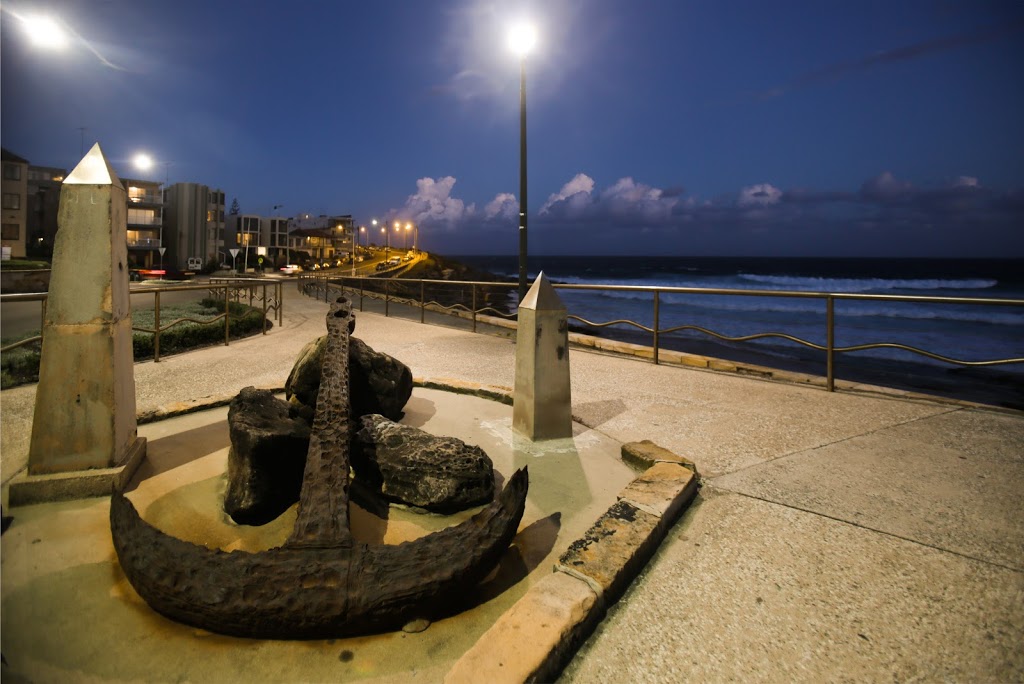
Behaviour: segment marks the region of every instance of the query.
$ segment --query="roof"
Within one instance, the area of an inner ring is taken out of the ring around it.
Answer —
[[[5,148],[0,148],[0,160],[7,162],[21,163],[28,164],[28,160],[25,159],[11,152]]]

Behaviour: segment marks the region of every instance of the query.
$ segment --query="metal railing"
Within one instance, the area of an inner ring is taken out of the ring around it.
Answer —
[[[966,367],[985,367],[1024,363],[1024,357],[977,360],[959,359],[897,342],[883,341],[843,346],[835,345],[836,321],[835,302],[841,301],[897,302],[919,304],[946,304],[1018,308],[1024,312],[1024,299],[970,298],[933,296],[705,288],[566,284],[554,284],[555,289],[573,291],[646,293],[651,296],[652,325],[648,326],[632,320],[624,319],[596,322],[571,313],[567,317],[591,328],[599,329],[614,326],[626,326],[651,335],[652,361],[658,365],[663,336],[685,331],[697,332],[726,342],[739,343],[771,338],[782,339],[824,353],[827,391],[835,391],[836,355],[875,349],[898,349],[949,364]],[[729,336],[701,326],[686,324],[662,328],[661,297],[666,294],[810,299],[825,302],[825,344],[820,344],[780,331],[770,331],[738,336]],[[328,300],[328,288],[337,287],[359,296],[360,311],[365,297],[384,300],[384,313],[389,316],[389,304],[393,302],[419,308],[421,324],[427,310],[447,313],[471,318],[473,332],[477,330],[478,316],[486,315],[515,320],[516,314],[496,309],[489,294],[496,290],[516,291],[517,283],[373,278],[319,274],[302,274],[299,283],[300,292]],[[434,297],[444,289],[448,289],[447,303],[427,297],[428,288]]]
[[[133,326],[132,331],[153,334],[154,361],[159,363],[161,334],[180,324],[189,323],[208,325],[223,320],[225,346],[229,345],[232,319],[236,321],[241,317],[230,313],[230,303],[242,303],[248,298],[250,308],[257,308],[256,302],[261,303],[263,321],[262,334],[266,335],[268,315],[273,314],[278,325],[283,321],[283,283],[279,280],[270,280],[235,278],[218,278],[202,284],[136,288],[132,288],[129,294],[133,297],[153,295],[154,324],[152,328]],[[161,295],[166,292],[207,291],[210,297],[224,303],[224,311],[218,315],[201,320],[189,317],[178,318],[168,323],[161,324]],[[40,301],[40,331],[44,329],[45,315],[48,293],[0,294],[1,303]],[[1,353],[42,341],[42,334],[9,344],[0,348]]]

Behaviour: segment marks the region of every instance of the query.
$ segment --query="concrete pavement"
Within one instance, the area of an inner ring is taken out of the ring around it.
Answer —
[[[1018,499],[1024,482],[1024,417],[1017,413],[858,392],[828,393],[817,387],[776,382],[574,350],[571,354],[575,452],[595,448],[594,455],[552,465],[549,487],[538,487],[534,520],[543,528],[560,512],[568,528],[587,527],[629,476],[608,458],[606,445],[649,439],[697,463],[705,486],[684,519],[671,530],[660,551],[564,672],[563,681],[900,680],[1016,681],[1024,678],[1024,515]],[[9,633],[37,629],[26,587],[45,578],[58,597],[68,603],[87,587],[129,597],[122,579],[111,586],[107,537],[92,557],[84,560],[75,526],[92,515],[101,527],[103,500],[15,508],[15,523],[3,538],[3,625],[4,677],[17,681],[19,662],[33,662],[37,679],[93,680],[205,678],[190,654],[162,648],[150,671],[102,665],[102,652],[48,664],[7,651],[28,642]],[[135,365],[139,412],[206,398],[229,398],[245,385],[281,387],[301,346],[323,333],[325,306],[287,290],[285,323],[264,336]],[[203,655],[235,664],[237,672],[274,681],[319,681],[339,677],[380,681],[438,681],[494,614],[484,611],[469,630],[430,626],[425,662],[386,668],[388,649],[408,648],[412,635],[305,644],[306,661],[330,654],[317,670],[283,646],[201,636]],[[507,339],[365,313],[357,316],[357,337],[410,365],[415,376],[510,388],[515,346]],[[175,463],[153,467],[156,477],[194,466],[193,480],[212,497],[223,460],[222,418],[205,413],[150,425],[152,443],[180,435],[210,442],[194,465]],[[3,391],[2,471],[5,484],[24,464],[35,387]],[[529,575],[545,572],[571,529],[544,536]],[[421,421],[440,420],[450,430],[445,397],[417,391]],[[118,624],[145,631],[160,621],[135,599],[131,621]],[[475,423],[501,451],[503,415]],[[474,403],[454,408],[463,415],[486,411]],[[93,597],[80,610],[101,609],[102,601]],[[87,641],[82,651],[103,651],[103,645]],[[62,541],[48,550],[47,530]],[[531,477],[537,465],[557,460],[530,460]],[[57,622],[72,633],[74,620]]]

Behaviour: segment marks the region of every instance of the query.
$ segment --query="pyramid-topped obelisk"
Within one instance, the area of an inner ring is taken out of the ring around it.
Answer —
[[[30,447],[28,471],[30,476],[111,468],[122,465],[145,444],[137,438],[137,430],[127,250],[126,192],[97,142],[62,184],[48,298],[44,320],[40,369]]]

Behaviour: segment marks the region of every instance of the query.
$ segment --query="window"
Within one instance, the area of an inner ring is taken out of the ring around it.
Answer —
[[[127,190],[129,201],[136,203],[143,201],[146,197],[146,193],[144,188],[129,186]]]
[[[2,202],[2,209],[21,209],[21,198],[19,194],[15,193],[3,193]]]
[[[3,179],[8,180],[21,180],[21,166],[14,164],[3,164]]]
[[[159,222],[156,216],[156,211],[153,209],[128,208],[127,213],[127,223],[139,225],[157,225]]]
[[[7,240],[16,240],[20,239],[20,228],[19,224],[13,223],[2,223],[2,233],[0,233],[0,239]]]

